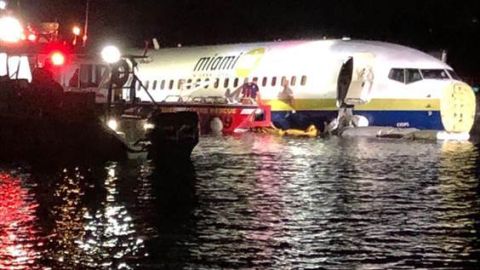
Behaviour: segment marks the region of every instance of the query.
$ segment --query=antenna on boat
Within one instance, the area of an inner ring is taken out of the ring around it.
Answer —
[[[88,34],[89,18],[89,8],[90,0],[86,0],[85,20],[84,29],[84,34],[82,40],[82,46],[84,47],[86,46],[86,42],[88,38]]]

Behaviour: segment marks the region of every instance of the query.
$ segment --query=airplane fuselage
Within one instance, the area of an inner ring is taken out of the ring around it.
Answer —
[[[312,123],[320,128],[337,117],[339,107],[353,107],[354,113],[365,117],[370,125],[381,126],[410,127],[425,129],[445,130],[449,132],[467,132],[471,129],[475,112],[475,100],[473,92],[469,86],[459,80],[451,67],[436,58],[414,49],[385,42],[345,40],[321,40],[317,41],[295,41],[174,48],[149,52],[149,61],[139,62],[137,74],[157,102],[172,95],[189,96],[220,96],[233,92],[247,82],[254,82],[258,85],[260,101],[271,105],[273,123],[279,128],[304,128]],[[137,91],[136,96],[145,101],[150,100],[144,91]]]

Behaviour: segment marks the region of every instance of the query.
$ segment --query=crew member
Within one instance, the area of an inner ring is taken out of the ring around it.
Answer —
[[[282,80],[282,84],[283,88],[281,92],[278,94],[278,98],[286,103],[292,107],[292,113],[295,113],[295,99],[293,91],[289,86],[289,82],[287,79],[283,79],[285,80]]]
[[[242,100],[247,100],[250,102],[248,103],[253,103],[254,101],[258,103],[259,97],[259,88],[257,84],[257,80],[255,77],[252,82],[246,82],[242,87],[242,94],[243,96]]]
[[[52,72],[44,67],[45,68],[36,68],[32,73],[32,86],[34,90],[31,101],[45,114],[49,115],[53,115],[62,102],[63,88],[59,83],[54,80]]]
[[[67,86],[71,87],[80,88],[79,78],[79,74],[80,70],[81,69],[77,68],[69,81],[69,85]]]

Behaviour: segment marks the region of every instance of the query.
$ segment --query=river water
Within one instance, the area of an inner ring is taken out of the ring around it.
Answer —
[[[0,163],[0,269],[414,269],[480,269],[480,249],[479,150],[474,143],[440,143],[369,139],[301,139],[248,134],[236,137],[202,137],[192,156],[192,162],[183,164],[154,164],[146,160],[90,164],[79,161],[62,165],[54,163],[40,166],[18,163]]]

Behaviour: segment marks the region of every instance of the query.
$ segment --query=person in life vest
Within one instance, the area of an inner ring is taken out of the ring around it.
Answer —
[[[242,89],[242,101],[244,104],[246,100],[249,103],[260,103],[260,99],[259,88],[257,82],[257,78],[253,78],[252,82],[247,82],[243,84]]]

